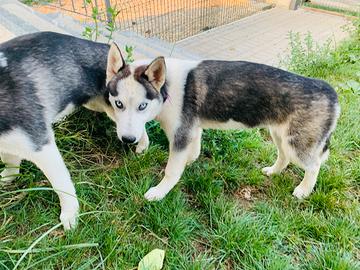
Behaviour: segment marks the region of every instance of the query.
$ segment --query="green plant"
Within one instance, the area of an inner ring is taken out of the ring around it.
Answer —
[[[55,0],[21,0],[21,2],[25,4],[30,6],[35,5],[50,3],[54,1]]]
[[[349,16],[359,17],[360,16],[360,12],[355,10],[357,7],[354,6],[354,10],[346,9],[337,7],[327,6],[323,4],[314,4],[310,2],[307,2],[303,4],[305,5],[305,6],[318,9],[335,12]]]
[[[99,10],[97,6],[93,4],[92,0],[85,0],[85,5],[91,5],[91,17],[93,21],[94,25],[95,26],[85,26],[85,28],[82,34],[84,37],[90,40],[97,41],[97,40],[99,36]]]
[[[133,54],[134,48],[134,46],[125,45],[125,51],[127,55],[125,61],[128,64],[132,63],[133,62],[134,62]]]
[[[105,35],[108,39],[108,44],[112,39],[113,33],[116,29],[116,18],[118,15],[120,11],[118,11],[117,12],[116,7],[109,7],[107,11],[110,16],[110,17],[107,22],[105,28],[108,32],[109,33]]]
[[[103,12],[99,12],[97,5],[93,3],[93,0],[86,0],[85,4],[93,6],[91,7],[92,13],[91,17],[93,22],[93,26],[85,26],[83,33],[82,31],[82,36],[90,40],[97,41],[100,34],[99,25],[100,27],[100,18],[102,17],[109,16],[105,26],[106,33],[103,35],[108,38],[107,43],[110,43],[113,39],[113,34],[116,30],[116,18],[119,13],[116,6],[107,8],[107,15]],[[125,51],[127,55],[125,59],[126,63],[131,63],[134,61],[133,56],[134,47],[129,45],[125,45]]]
[[[118,16],[119,12],[116,7],[109,7],[106,11],[100,11],[95,0],[85,0],[85,5],[91,5],[91,16],[93,25],[89,25],[85,26],[84,30],[81,35],[90,40],[97,41],[98,38],[101,32],[100,27],[101,18],[107,18],[107,21],[104,26],[105,30],[104,36],[108,38],[108,44],[113,38],[113,34],[116,29],[116,17]]]
[[[302,74],[306,76],[310,76],[314,71],[321,71],[318,69],[327,69],[331,68],[332,62],[331,53],[332,49],[331,44],[331,40],[329,40],[322,45],[315,43],[311,35],[311,33],[307,33],[303,39],[299,33],[289,32],[289,43],[290,51],[289,55],[280,61],[280,66],[284,67],[289,70],[298,73]]]

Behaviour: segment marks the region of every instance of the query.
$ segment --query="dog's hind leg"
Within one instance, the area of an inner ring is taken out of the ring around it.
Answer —
[[[321,164],[321,162],[320,158],[315,158],[311,163],[307,165],[303,165],[303,166],[305,170],[305,174],[303,179],[300,184],[296,187],[293,193],[293,194],[296,198],[301,199],[305,198],[310,195],[316,183],[320,168]]]
[[[0,153],[0,156],[2,161],[5,165],[5,167],[1,174],[0,173],[1,179],[1,184],[8,184],[12,182],[19,174],[20,169],[20,165],[22,160],[21,158],[15,155],[4,153]]]
[[[286,148],[285,144],[286,144],[283,139],[275,130],[270,128],[270,133],[273,141],[277,147],[277,159],[273,166],[263,168],[262,171],[264,174],[269,176],[273,174],[277,174],[282,172],[281,171],[285,169],[289,163],[289,157],[286,152]]]
[[[54,190],[57,194],[60,200],[61,212],[60,219],[63,225],[65,230],[67,230],[76,227],[76,220],[79,208],[79,204],[76,195],[74,186],[71,180],[70,174],[68,170],[65,165],[60,153],[55,143],[54,137],[50,142],[42,147],[40,151],[35,152],[30,155],[30,160],[36,164],[44,173],[50,182]]]
[[[305,170],[305,174],[303,179],[299,185],[295,188],[293,194],[296,198],[301,199],[305,198],[310,195],[316,183],[322,162],[326,159],[329,153],[328,148],[324,153],[323,147],[323,143],[318,143],[317,135],[316,137],[310,133],[301,133],[289,139],[289,146],[292,150],[292,161],[298,165]]]

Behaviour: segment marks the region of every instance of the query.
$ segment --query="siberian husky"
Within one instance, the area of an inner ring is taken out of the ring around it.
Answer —
[[[109,117],[114,120],[113,108],[107,103],[106,76],[106,65],[109,48],[107,44],[96,43],[65,35],[48,32],[41,32],[15,38],[0,45],[0,157],[7,167],[1,172],[0,184],[11,181],[19,174],[19,167],[22,159],[32,161],[44,172],[60,199],[61,211],[60,219],[65,229],[69,229],[75,226],[79,205],[72,181],[55,142],[52,124],[70,113],[78,106],[83,105],[88,108],[97,111],[106,112]],[[140,152],[148,146],[147,134],[143,133],[144,137],[136,151]]]
[[[278,151],[278,157],[273,166],[263,168],[263,173],[269,176],[281,172],[291,161],[305,170],[304,178],[292,194],[299,199],[307,197],[315,186],[321,163],[327,159],[329,152],[328,146],[331,134],[335,128],[340,109],[336,92],[330,85],[323,81],[300,76],[266,65],[242,61],[188,61],[159,57],[152,61],[148,60],[137,61],[130,65],[126,64],[117,45],[113,43],[109,51],[107,69],[107,85],[109,93],[109,101],[113,107],[118,136],[123,142],[132,143],[138,142],[145,132],[145,123],[153,119],[157,119],[166,133],[169,143],[170,153],[163,180],[156,186],[149,189],[144,196],[149,200],[160,200],[174,187],[179,180],[187,163],[196,160],[200,154],[202,130],[206,128],[227,129],[236,129],[256,127],[268,128]]]

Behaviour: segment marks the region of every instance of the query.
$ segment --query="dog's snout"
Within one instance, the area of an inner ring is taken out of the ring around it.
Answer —
[[[124,143],[128,143],[130,144],[135,142],[136,141],[136,137],[132,136],[122,136],[122,140]]]

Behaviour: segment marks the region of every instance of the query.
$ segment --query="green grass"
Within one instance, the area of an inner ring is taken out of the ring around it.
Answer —
[[[312,4],[311,2],[307,2],[303,5],[312,8],[325,10],[328,11],[335,12],[349,16],[359,17],[360,16],[359,7],[353,6],[353,10],[344,8],[341,8],[333,6],[326,6],[326,4],[322,5],[323,4]]]
[[[167,140],[157,124],[151,123],[148,128],[151,141],[150,149],[144,154],[136,155],[133,148],[124,146],[117,140],[113,124],[103,115],[81,110],[56,126],[57,141],[72,175],[81,203],[81,216],[76,230],[64,233],[58,226],[59,204],[56,194],[48,189],[49,185],[40,171],[33,165],[27,162],[23,163],[21,177],[9,191],[1,190],[0,199],[0,269],[13,269],[20,261],[18,269],[136,269],[137,264],[144,255],[154,248],[166,249],[165,269],[359,269],[360,251],[360,211],[359,198],[360,176],[360,29],[359,24],[352,37],[338,46],[335,50],[328,49],[318,50],[308,40],[292,37],[292,55],[284,62],[293,71],[327,80],[337,89],[342,107],[342,114],[332,141],[330,159],[322,168],[315,190],[308,199],[301,201],[294,199],[291,194],[296,185],[301,179],[304,172],[292,165],[281,175],[269,178],[262,175],[259,169],[275,162],[276,152],[267,132],[259,129],[232,132],[216,131],[205,131],[201,158],[187,168],[181,181],[163,201],[150,203],[144,200],[143,195],[147,189],[161,179],[168,154]]]
[[[20,1],[27,5],[31,6],[36,5],[46,4],[56,1],[54,0],[22,0]]]

